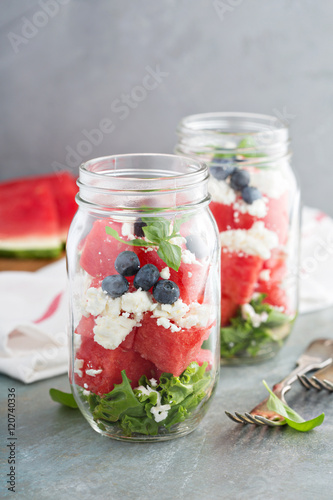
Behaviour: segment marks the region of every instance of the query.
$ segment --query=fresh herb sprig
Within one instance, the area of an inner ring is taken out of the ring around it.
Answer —
[[[224,358],[233,358],[236,354],[248,357],[252,357],[256,356],[266,343],[273,342],[281,345],[283,338],[288,334],[292,318],[286,314],[281,312],[269,304],[263,302],[267,294],[259,294],[256,298],[251,300],[250,304],[258,315],[266,311],[268,319],[257,327],[254,327],[250,319],[246,319],[242,316],[241,307],[237,311],[236,316],[231,319],[230,326],[221,327],[221,356]]]
[[[161,426],[170,429],[170,427],[187,419],[199,404],[206,397],[206,391],[212,380],[210,374],[206,369],[208,362],[204,362],[200,367],[196,362],[192,362],[178,378],[169,373],[162,373],[159,382],[155,387],[145,375],[140,378],[139,385],[152,389],[148,396],[136,389],[131,388],[130,381],[127,377],[124,369],[122,373],[122,382],[115,385],[113,390],[107,394],[100,396],[92,393],[88,396],[82,395],[88,403],[94,420],[103,431],[106,425],[114,424],[123,430],[125,434],[129,436],[135,433],[147,435],[156,435]],[[169,404],[170,408],[165,418],[161,422],[156,422],[151,409],[157,405],[157,392],[159,396],[161,405]],[[51,388],[50,394],[53,400],[67,406],[71,406],[71,399],[76,404],[73,396]]]
[[[179,230],[180,230],[180,226],[183,221],[182,219],[176,219],[171,229],[171,222],[163,218],[155,217],[142,217],[141,219],[146,225],[142,227],[146,240],[144,239],[137,238],[127,241],[120,237],[118,233],[115,229],[108,226],[105,227],[106,233],[112,236],[118,241],[130,246],[138,246],[143,247],[156,246],[158,247],[157,254],[167,265],[176,271],[179,269],[181,261],[181,248],[180,246],[170,242],[170,240],[176,237],[180,237]]]
[[[274,394],[265,381],[263,381],[264,386],[268,391],[270,395],[267,404],[268,409],[278,414],[285,419],[278,425],[284,425],[286,424],[292,428],[298,431],[305,432],[309,431],[318,426],[322,424],[324,420],[325,414],[323,413],[313,419],[308,420],[304,420],[302,417],[286,404],[284,403]]]

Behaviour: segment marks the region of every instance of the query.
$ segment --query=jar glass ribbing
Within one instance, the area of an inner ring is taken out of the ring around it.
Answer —
[[[144,154],[111,156],[88,161],[80,167],[78,203],[79,208],[69,232],[67,249],[72,331],[70,380],[73,394],[83,415],[97,432],[116,439],[138,441],[160,441],[182,436],[194,430],[206,412],[217,382],[219,370],[219,322],[220,318],[219,273],[220,261],[217,226],[208,207],[210,200],[207,189],[208,169],[202,162],[173,155]]]
[[[183,119],[178,126],[178,142],[175,152],[205,161],[209,166],[210,174],[209,189],[212,199],[210,207],[219,228],[221,248],[221,355],[223,363],[234,364],[259,361],[274,356],[288,337],[297,313],[298,301],[298,286],[297,275],[299,252],[300,206],[300,192],[290,161],[291,157],[288,127],[275,117],[248,113],[209,113],[189,116]]]

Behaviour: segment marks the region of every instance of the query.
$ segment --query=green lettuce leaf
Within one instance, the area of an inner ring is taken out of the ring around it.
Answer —
[[[286,423],[291,427],[298,431],[306,432],[322,424],[324,420],[325,415],[323,413],[315,418],[310,420],[305,420],[297,413],[291,408],[280,400],[270,389],[264,380],[263,383],[270,395],[267,404],[268,409],[275,412],[281,416],[285,418]]]

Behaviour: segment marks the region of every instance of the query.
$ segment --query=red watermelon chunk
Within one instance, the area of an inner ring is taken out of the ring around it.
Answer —
[[[228,324],[230,320],[236,313],[238,308],[238,304],[234,302],[231,298],[226,295],[222,294],[221,299],[221,326],[224,326]]]
[[[143,317],[142,325],[137,331],[134,343],[134,350],[141,354],[141,356],[155,364],[157,368],[163,372],[171,373],[175,376],[179,376],[191,362],[196,360],[199,354],[202,343],[209,335],[211,327],[203,328],[193,327],[189,329],[183,329],[178,332],[171,332],[171,330],[157,324],[157,319],[148,313]]]
[[[122,381],[121,371],[126,369],[126,375],[131,381],[132,388],[137,387],[140,376],[145,375],[149,378],[156,377],[156,368],[151,362],[141,357],[139,353],[134,351],[129,348],[130,344],[128,339],[132,334],[130,333],[119,347],[113,350],[106,349],[94,341],[93,326],[94,328],[94,318],[91,316],[82,318],[75,332],[81,335],[81,345],[76,354],[76,359],[84,361],[81,368],[82,376],[77,373],[74,374],[74,379],[76,384],[96,394],[101,395],[109,392],[114,388],[114,384],[120,384]],[[103,371],[94,375],[90,375],[85,372],[90,369]],[[131,341],[133,341],[132,335]]]
[[[259,274],[263,266],[263,259],[258,256],[256,256],[245,254],[240,255],[235,252],[221,252],[221,278],[222,294],[230,298],[235,304],[244,304],[249,302],[255,290],[255,287],[258,280]]]

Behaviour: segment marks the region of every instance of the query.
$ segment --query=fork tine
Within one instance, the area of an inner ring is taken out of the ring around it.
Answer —
[[[238,412],[235,411],[235,415],[244,423],[246,424],[251,423],[252,425],[252,421],[249,419],[248,419],[243,415]]]
[[[260,421],[256,420],[256,416],[254,416],[247,412],[245,412],[245,414],[246,418],[250,420],[250,422],[256,425],[265,425]]]
[[[266,418],[265,417],[256,415],[255,418],[257,420],[263,425],[267,425],[273,427],[284,425],[287,422],[283,421],[273,421]]]
[[[311,385],[317,389],[317,390],[326,389],[326,385],[322,381],[318,379],[314,376],[313,376],[310,381]]]
[[[236,418],[234,415],[227,411],[225,411],[225,414],[232,420],[237,423],[239,423],[243,424],[244,422],[240,419]]]
[[[324,379],[323,383],[325,384],[325,388],[330,391],[333,391],[333,383],[330,381],[326,379]]]
[[[306,389],[310,389],[311,385],[309,379],[306,375],[298,375],[298,379]]]

